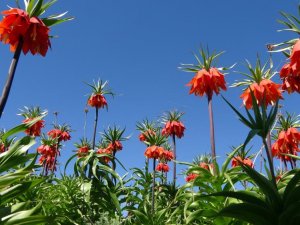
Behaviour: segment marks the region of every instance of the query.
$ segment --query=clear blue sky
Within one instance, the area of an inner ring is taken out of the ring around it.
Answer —
[[[214,0],[207,1],[191,0],[187,1],[177,0],[158,1],[132,0],[105,1],[101,0],[80,1],[60,0],[51,10],[51,14],[67,11],[69,16],[74,16],[75,20],[53,27],[50,33],[59,37],[52,39],[52,48],[44,59],[40,56],[22,55],[18,66],[14,83],[4,114],[0,121],[0,126],[7,129],[20,123],[22,119],[16,115],[23,106],[38,106],[49,111],[46,121],[47,125],[45,132],[49,130],[54,119],[53,112],[59,111],[59,123],[69,123],[73,130],[72,139],[61,151],[62,156],[59,161],[63,164],[73,153],[75,143],[83,136],[84,110],[90,89],[84,82],[90,83],[99,78],[109,81],[109,85],[117,95],[114,99],[108,97],[109,111],[100,110],[99,132],[111,125],[126,127],[126,135],[132,135],[131,139],[124,143],[124,148],[117,156],[127,168],[143,166],[145,146],[139,142],[135,124],[145,118],[156,119],[168,110],[177,109],[186,113],[182,119],[186,127],[185,137],[178,141],[178,161],[192,161],[193,157],[210,151],[207,99],[188,95],[189,88],[185,86],[194,74],[182,72],[176,68],[182,63],[196,63],[192,53],[197,51],[201,45],[208,45],[211,50],[227,52],[219,58],[218,66],[227,66],[238,63],[234,70],[246,71],[244,64],[245,58],[254,63],[257,52],[264,61],[268,56],[265,45],[269,43],[276,43],[295,37],[285,32],[277,32],[282,26],[275,21],[280,18],[279,11],[297,14],[298,1],[270,0],[256,0],[248,1],[232,0],[228,1]],[[214,96],[213,103],[215,122],[216,150],[222,162],[226,153],[230,152],[230,146],[236,146],[243,142],[248,131],[240,122],[221,98]],[[1,89],[6,78],[8,68],[12,55],[8,46],[0,44]],[[241,88],[230,88],[222,94],[239,108],[242,103],[239,97]],[[284,105],[289,112],[299,113],[297,94],[289,96],[285,94]],[[91,137],[94,115],[94,110],[89,109],[87,125],[87,135]],[[228,85],[243,77],[237,73],[230,71],[226,78]],[[281,68],[285,58],[280,54],[274,55],[275,67]],[[7,9],[6,5],[15,6],[14,0],[2,0],[0,4],[0,11]],[[253,148],[253,153],[258,149]]]

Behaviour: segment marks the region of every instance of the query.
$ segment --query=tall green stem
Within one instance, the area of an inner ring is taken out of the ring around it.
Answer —
[[[216,162],[216,156],[215,143],[214,126],[213,114],[212,103],[212,94],[209,94],[208,97],[208,109],[209,113],[210,129],[210,134],[211,150],[212,159],[215,165]],[[216,168],[214,165],[214,175],[216,172]]]
[[[3,88],[2,95],[0,101],[0,119],[2,115],[8,98],[12,84],[14,77],[16,69],[20,56],[23,44],[23,40],[21,37],[20,39],[15,52],[9,68],[7,79],[5,84]]]
[[[276,178],[274,172],[274,167],[272,157],[270,153],[270,152],[267,141],[265,140],[267,139],[261,138],[263,139],[263,143],[265,147],[268,160],[270,170],[272,179],[272,181],[276,188]]]
[[[175,163],[176,159],[176,143],[175,134],[172,135],[173,149],[174,158],[173,167],[173,184],[175,188],[176,184],[176,177],[177,179],[176,175],[177,177],[176,170],[176,161]]]
[[[92,147],[93,151],[95,148],[96,133],[97,129],[98,117],[99,112],[97,107],[96,106],[96,111],[94,112],[96,112],[94,124],[93,138]]]
[[[155,197],[155,178],[156,170],[155,172],[156,167],[155,169],[156,165],[156,160],[154,157],[153,162],[153,178],[152,193],[152,206],[151,210],[152,208],[152,213],[154,214]]]

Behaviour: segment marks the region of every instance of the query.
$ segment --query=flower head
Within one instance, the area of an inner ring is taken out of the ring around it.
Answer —
[[[224,52],[216,54],[214,53],[210,55],[209,50],[205,51],[201,48],[200,53],[202,60],[201,62],[199,58],[196,54],[194,54],[196,59],[198,63],[197,65],[186,64],[182,64],[182,70],[189,72],[194,72],[195,76],[192,79],[187,85],[191,87],[189,94],[194,94],[197,96],[202,96],[206,94],[208,98],[212,98],[214,92],[217,96],[222,88],[222,90],[227,90],[225,81],[224,76],[220,71],[220,70],[212,65],[215,59]]]
[[[0,39],[3,43],[12,45],[11,46],[11,50],[14,51],[19,41],[20,37],[24,37],[27,32],[30,22],[29,16],[27,12],[21,9],[15,8],[11,8],[11,9],[3,11],[2,10],[2,14],[4,15],[4,17],[0,23]]]
[[[92,94],[89,97],[87,103],[90,106],[96,108],[103,108],[108,106],[107,103],[106,99],[104,95],[108,94],[113,95],[115,95],[110,91],[112,90],[107,89],[106,86],[108,82],[107,81],[103,82],[102,80],[98,80],[98,81],[93,83],[93,84],[94,85],[88,84],[93,90]]]
[[[71,139],[70,132],[71,130],[69,126],[67,125],[54,125],[54,129],[50,130],[47,134],[52,138],[55,139],[56,137],[59,142],[62,141],[66,141]]]
[[[287,91],[289,93],[296,92],[300,93],[300,40],[297,40],[292,49],[292,50],[290,57],[289,56],[290,62],[285,64],[282,68],[280,72],[280,77],[283,82],[282,89]]]
[[[268,79],[264,79],[259,82],[261,83],[253,83],[246,89],[245,90],[240,97],[241,98],[243,99],[243,104],[247,107],[245,108],[249,109],[253,107],[252,95],[251,92],[252,92],[255,98],[258,105],[262,105],[263,103],[266,107],[269,105],[274,105],[279,99],[283,99],[282,94],[280,89],[281,85],[277,84],[272,81]]]
[[[17,114],[25,117],[25,120],[21,121],[25,124],[30,124],[32,121],[37,120],[37,121],[25,130],[25,132],[27,135],[34,136],[40,136],[41,134],[41,130],[45,125],[45,121],[37,118],[41,118],[47,114],[47,111],[43,111],[38,107],[29,107],[31,108],[26,107],[25,106],[23,111],[22,109],[20,114]]]
[[[189,94],[194,94],[199,96],[203,96],[205,94],[208,96],[212,97],[213,93],[217,94],[218,95],[219,94],[221,89],[223,90],[227,90],[224,75],[216,68],[213,67],[208,70],[204,69],[198,70],[192,80],[186,85],[191,87]]]
[[[167,172],[169,172],[169,166],[165,163],[159,163],[156,168],[156,171]]]
[[[78,158],[84,157],[88,155],[89,150],[92,149],[90,141],[89,141],[85,138],[81,139],[80,138],[80,143],[76,143],[74,144],[77,149],[77,154]]]
[[[191,182],[195,180],[195,179],[200,175],[195,173],[191,173],[189,174],[188,174],[186,178],[186,182]]]
[[[65,18],[61,19],[61,17],[65,15],[65,13],[57,16],[51,16],[44,18],[40,19],[39,16],[45,12],[54,2],[50,3],[48,2],[43,5],[43,0],[31,0],[30,3],[28,1],[24,1],[25,3],[25,10],[17,8],[11,8],[2,12],[4,17],[0,23],[0,41],[6,44],[9,44],[11,51],[15,51],[20,43],[24,54],[27,54],[29,50],[33,55],[38,54],[45,56],[47,52],[49,47],[51,47],[50,40],[49,31],[50,31],[49,27],[56,24],[73,19],[71,18]]]
[[[177,138],[181,138],[184,134],[185,127],[181,121],[180,121],[183,114],[185,114],[177,111],[169,111],[171,112],[167,112],[162,118],[162,121],[164,125],[164,127],[162,130],[162,135],[168,136],[172,135],[171,136],[175,135]]]
[[[97,154],[101,155],[102,157],[102,158],[106,164],[107,163],[110,162],[111,158],[107,156],[102,156],[102,155],[106,154],[104,155],[110,155],[111,157],[112,151],[110,149],[106,148],[100,148],[97,150]]]
[[[154,145],[149,147],[148,147],[145,152],[144,154],[147,158],[151,159],[149,158],[157,159],[161,158],[164,152],[164,148],[159,146]]]
[[[245,165],[250,167],[253,168],[254,166],[254,165],[251,159],[249,158],[243,158],[239,156],[237,156],[233,158],[231,164],[232,167],[236,167],[241,165]]]

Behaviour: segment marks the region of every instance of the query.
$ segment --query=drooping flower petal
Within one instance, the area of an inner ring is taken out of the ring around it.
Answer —
[[[202,96],[205,94],[208,96],[212,97],[213,93],[217,94],[217,96],[220,92],[220,89],[227,90],[226,85],[225,79],[223,74],[219,72],[217,68],[211,67],[208,72],[206,69],[202,69],[196,72],[195,76],[192,79],[187,85],[187,86],[191,86],[190,92],[188,93],[193,94],[200,96]]]

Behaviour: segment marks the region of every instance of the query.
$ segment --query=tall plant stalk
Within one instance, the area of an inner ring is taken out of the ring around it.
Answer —
[[[9,68],[7,79],[5,85],[4,85],[0,101],[0,119],[2,115],[9,95],[12,84],[17,66],[20,56],[23,44],[23,40],[21,37],[20,39],[15,52]]]
[[[98,121],[98,117],[99,111],[97,107],[94,109],[96,109],[95,111],[96,115],[95,113],[94,127],[93,136],[92,147],[93,151],[95,147],[96,135]]]
[[[267,139],[261,138],[263,139],[263,143],[265,147],[266,152],[269,165],[271,175],[272,181],[276,188],[276,178],[274,172],[274,167],[273,163],[272,156],[270,153],[270,148],[269,150],[268,144],[266,140]]]
[[[214,165],[216,162],[216,156],[215,143],[214,126],[213,114],[212,103],[212,94],[208,94],[208,110],[209,114],[210,128],[210,135],[211,151],[212,158]],[[213,167],[214,173],[216,172],[216,168],[215,166]]]
[[[176,169],[176,143],[175,134],[172,135],[173,149],[174,158],[173,165],[173,185],[175,188],[176,184],[176,181],[177,177],[175,176],[177,176]]]
[[[151,209],[153,214],[154,214],[155,198],[155,180],[156,170],[155,172],[156,164],[156,159],[153,159],[153,178],[152,193],[152,205]]]

